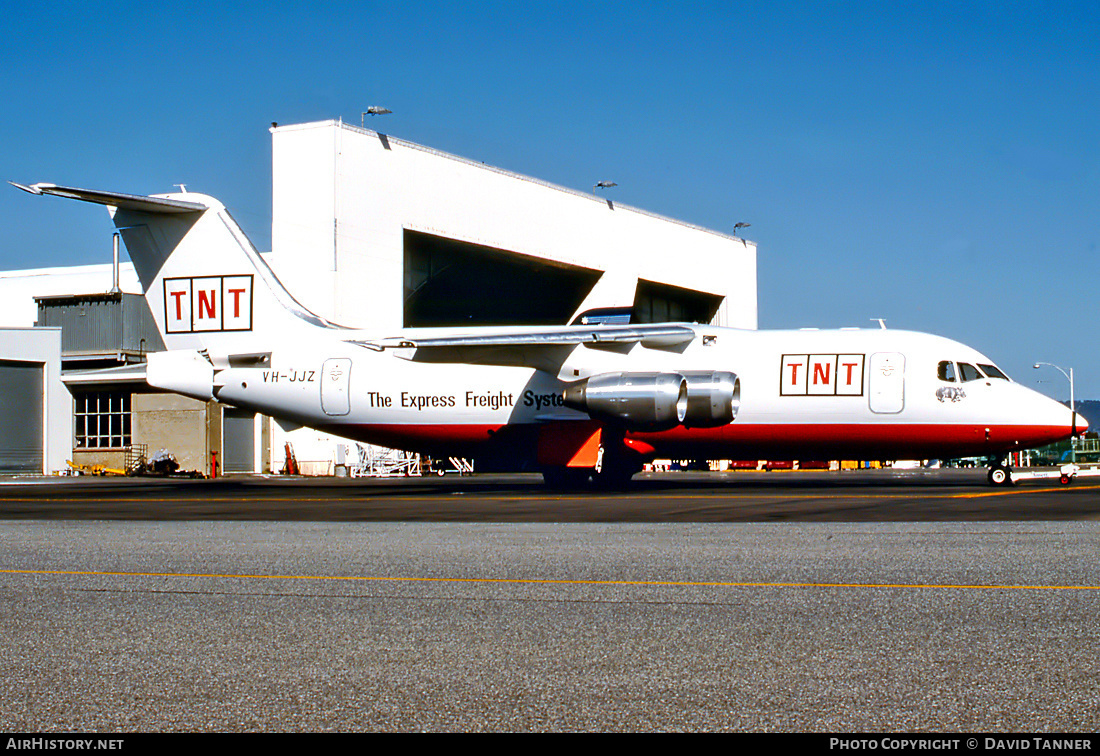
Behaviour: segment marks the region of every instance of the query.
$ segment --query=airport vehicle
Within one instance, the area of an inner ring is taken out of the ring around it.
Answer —
[[[1100,467],[1093,465],[1080,465],[1071,461],[1052,469],[1031,469],[1015,470],[1005,468],[997,472],[998,479],[995,483],[1009,485],[1025,480],[1042,480],[1058,479],[1061,484],[1067,485],[1079,477],[1100,477]],[[1004,480],[1005,476],[1009,480]]]
[[[908,459],[1003,455],[1083,433],[1088,423],[1064,406],[1009,379],[989,358],[960,343],[930,334],[882,329],[751,331],[686,323],[410,329],[391,333],[342,327],[309,312],[286,290],[220,202],[195,192],[142,196],[37,184],[19,189],[107,205],[124,240],[168,351],[148,355],[147,380],[151,386],[204,400],[213,400],[271,415],[283,424],[307,426],[359,441],[443,457],[470,457],[499,466],[540,467],[549,483],[625,482],[650,458],[785,459]],[[990,483],[1012,483],[1002,463],[990,468]]]

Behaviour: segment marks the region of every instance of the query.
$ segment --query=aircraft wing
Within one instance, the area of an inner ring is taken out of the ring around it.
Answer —
[[[627,350],[640,343],[646,348],[680,350],[696,338],[695,330],[687,324],[655,324],[626,326],[570,326],[558,328],[532,328],[518,331],[424,336],[405,336],[374,340],[348,342],[377,351],[392,349],[410,350],[400,356],[418,362],[479,364],[533,367],[555,372],[577,345],[615,350]]]

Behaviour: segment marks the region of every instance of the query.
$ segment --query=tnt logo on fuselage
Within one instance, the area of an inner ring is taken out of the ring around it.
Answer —
[[[811,355],[782,355],[781,367],[780,396],[861,396],[863,392],[863,378],[864,354],[823,354]]]
[[[164,279],[165,324],[167,333],[182,333],[228,331],[247,331],[252,329],[253,303],[253,275],[248,275]]]

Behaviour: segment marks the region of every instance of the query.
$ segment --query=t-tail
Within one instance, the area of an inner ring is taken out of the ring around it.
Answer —
[[[215,358],[270,350],[272,345],[312,329],[340,329],[307,309],[293,299],[220,201],[202,194],[186,193],[146,196],[86,190],[43,183],[28,186],[12,184],[35,195],[55,195],[107,206],[135,267],[156,325],[168,350],[201,350]]]

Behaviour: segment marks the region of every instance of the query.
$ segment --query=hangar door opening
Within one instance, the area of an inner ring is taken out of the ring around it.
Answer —
[[[42,364],[0,361],[0,395],[6,399],[0,409],[0,473],[43,473],[43,368]]]
[[[707,324],[713,321],[724,298],[724,296],[697,291],[660,283],[639,279],[633,305],[632,323],[648,323],[681,322]]]
[[[223,471],[227,473],[250,473],[255,471],[255,413],[250,411],[233,407],[224,407],[222,432],[223,444]]]
[[[414,231],[404,230],[404,326],[410,327],[476,326],[481,325],[554,325],[567,323],[601,276],[601,271],[546,260],[518,253]]]

